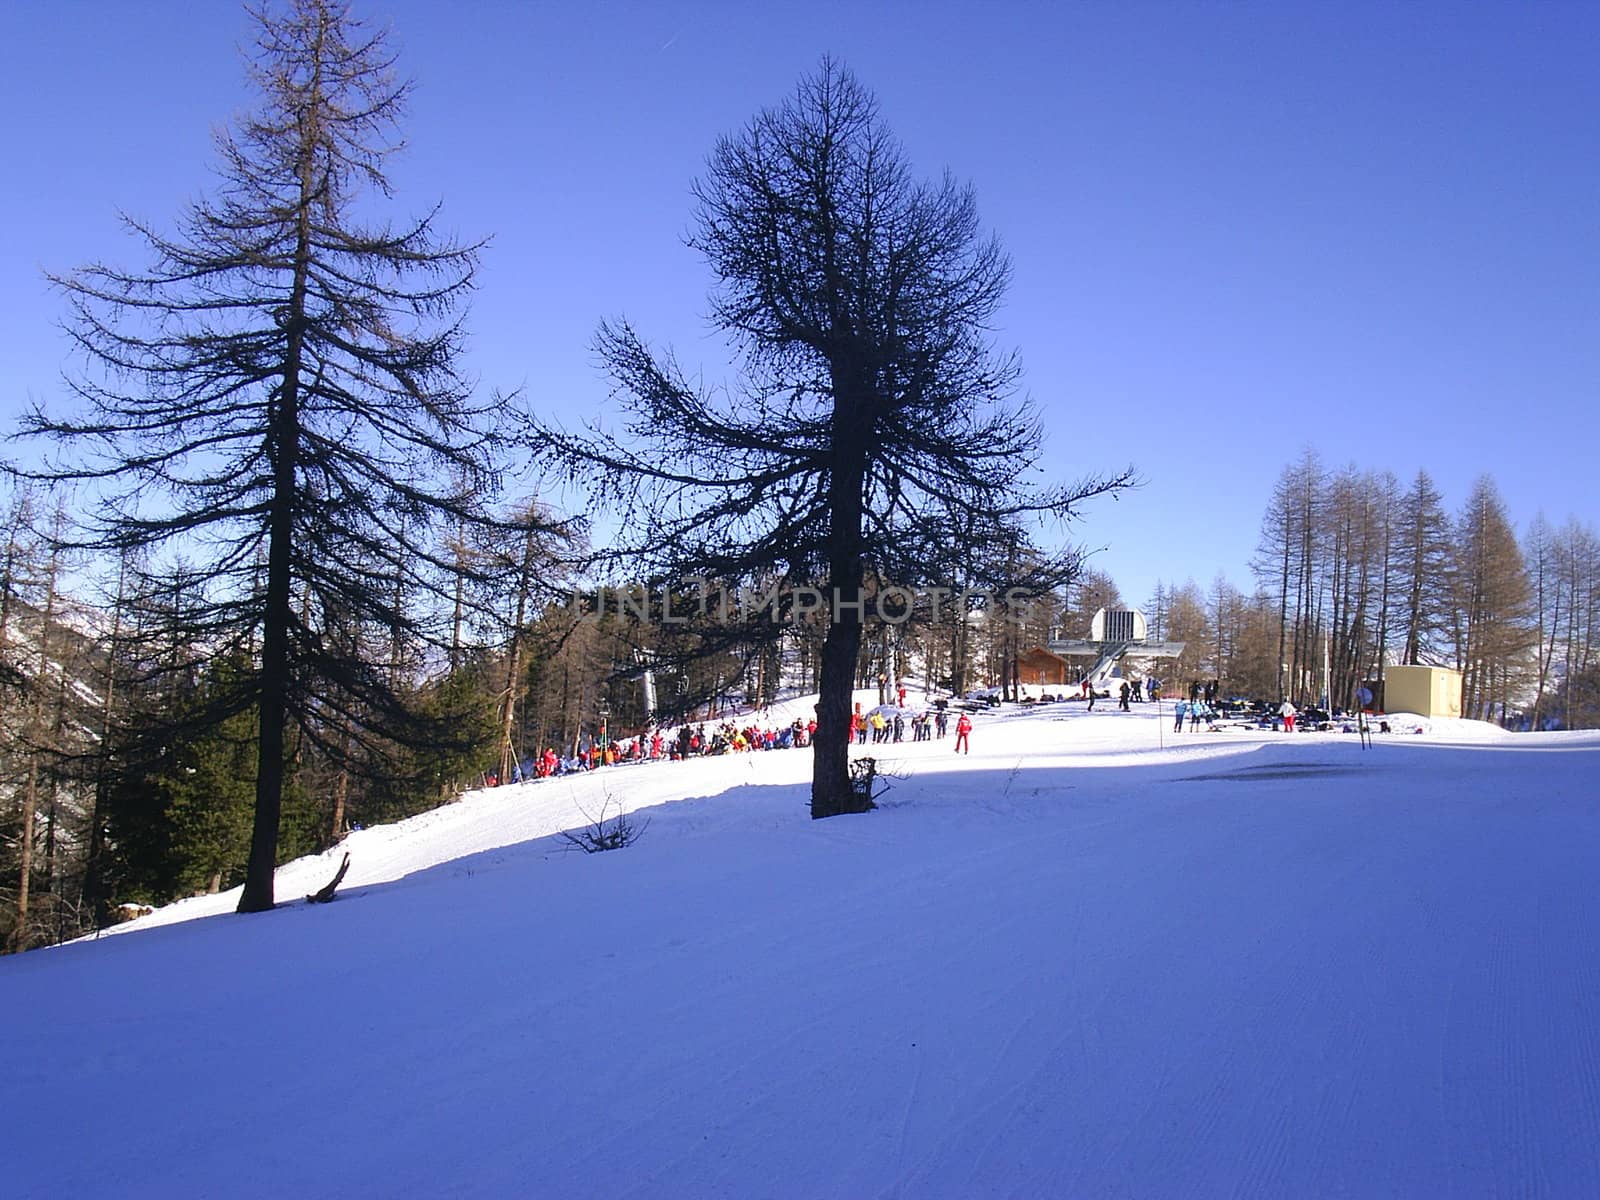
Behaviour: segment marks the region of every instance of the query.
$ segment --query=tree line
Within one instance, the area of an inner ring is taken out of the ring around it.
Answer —
[[[1266,505],[1248,594],[1219,576],[1206,592],[1193,583],[1159,584],[1145,606],[1154,633],[1188,643],[1183,660],[1173,668],[1180,678],[1219,678],[1227,691],[1250,696],[1347,705],[1359,683],[1381,681],[1385,663],[1446,666],[1463,673],[1463,715],[1525,728],[1593,728],[1600,724],[1600,543],[1594,530],[1574,520],[1555,528],[1539,513],[1519,536],[1491,477],[1480,477],[1453,513],[1425,469],[1405,484],[1390,473],[1347,467],[1332,471],[1310,450],[1280,472]]]
[[[258,644],[220,641],[184,576],[165,575],[130,553],[109,578],[87,578],[70,543],[66,508],[40,506],[47,493],[22,489],[7,507],[0,577],[0,938],[8,951],[58,942],[116,922],[126,911],[241,885],[246,878],[256,816],[261,712],[237,699],[262,670]],[[667,625],[615,603],[599,612],[572,583],[571,563],[589,558],[580,532],[555,529],[549,516],[527,521],[522,537],[462,540],[444,530],[434,559],[453,566],[427,588],[441,643],[396,626],[344,626],[341,636],[386,678],[387,702],[404,708],[405,724],[385,730],[376,714],[320,702],[284,739],[275,860],[324,851],[355,828],[404,818],[448,802],[468,788],[517,779],[545,746],[570,755],[585,738],[626,738],[653,723],[717,719],[778,700],[781,689],[818,691],[828,624],[822,613],[784,622],[767,611],[742,622]],[[1017,655],[1051,636],[1055,593],[1031,594],[1015,614],[947,600],[875,617],[878,580],[869,580],[867,612],[849,686],[877,686],[885,702],[897,680],[950,693],[1013,679]],[[1010,547],[977,552],[959,581],[986,595],[986,579],[1021,578]],[[315,606],[302,588],[293,607],[305,620]],[[474,580],[496,578],[482,596],[473,596]],[[690,594],[676,607],[697,610],[701,597]]]
[[[66,302],[74,355],[67,400],[32,407],[11,463],[0,612],[0,786],[5,792],[0,934],[13,950],[104,925],[115,906],[242,884],[241,912],[273,907],[276,864],[333,842],[354,825],[418,811],[481,779],[512,777],[523,754],[609,719],[623,727],[773,693],[784,672],[814,682],[820,696],[811,809],[818,818],[860,809],[844,754],[850,691],[859,678],[901,678],[915,657],[961,688],[986,649],[964,612],[867,620],[866,600],[930,582],[1050,592],[1077,570],[1077,551],[1037,545],[1031,531],[1133,481],[1126,469],[1040,489],[1024,478],[1038,458],[1039,420],[1014,389],[1019,367],[988,338],[1010,271],[997,241],[983,233],[970,186],[917,180],[867,88],[832,60],[715,147],[694,190],[692,247],[714,276],[711,322],[741,354],[736,380],[713,392],[691,387],[673,359],[623,323],[601,323],[595,342],[625,424],[571,436],[517,393],[482,392],[462,374],[463,306],[487,243],[443,236],[438,215],[385,217],[408,92],[388,36],[333,0],[285,0],[250,10],[256,38],[244,57],[255,106],[217,134],[215,180],[170,226],[126,218],[142,264],[95,263],[49,277]],[[729,588],[817,585],[834,599],[825,617],[772,610],[750,621],[666,626],[561,602],[573,584],[625,577],[660,591],[699,577]],[[592,547],[584,520],[554,513],[509,462],[532,457],[544,477],[581,487],[618,530]]]

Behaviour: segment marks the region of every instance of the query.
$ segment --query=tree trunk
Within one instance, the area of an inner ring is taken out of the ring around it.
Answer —
[[[515,759],[514,737],[516,702],[520,684],[522,639],[537,544],[534,530],[530,527],[525,537],[508,653],[503,705],[501,716],[501,747],[500,778],[503,783],[512,779],[512,766]]]
[[[290,552],[295,465],[298,436],[296,371],[287,372],[273,438],[277,476],[271,525],[260,682],[258,764],[252,840],[242,895],[237,909],[241,912],[263,911],[275,907],[273,887],[284,768],[285,727],[288,715],[289,658],[288,639],[292,618]]]
[[[105,682],[100,713],[101,736],[96,757],[95,778],[89,813],[89,837],[81,900],[89,910],[94,927],[99,930],[110,924],[104,874],[105,839],[104,816],[111,777],[111,759],[117,736],[116,730],[117,676],[124,611],[127,604],[127,559],[125,555],[120,563],[116,598],[108,642]]]
[[[53,636],[57,608],[59,568],[59,552],[52,549],[47,569],[47,590],[38,640],[37,661],[33,682],[34,700],[29,713],[27,740],[29,744],[28,771],[22,808],[19,849],[17,911],[13,942],[16,949],[26,949],[28,942],[28,922],[34,852],[34,826],[37,814],[40,765],[45,727],[45,678],[52,666]],[[54,536],[59,543],[64,526],[64,510],[58,508]],[[56,670],[64,675],[65,667],[56,663]]]
[[[334,800],[329,844],[336,844],[342,837],[348,798],[350,773],[348,768],[342,768],[339,774],[334,791]]]
[[[16,921],[12,936],[12,948],[19,951],[27,948],[31,877],[33,865],[34,826],[37,805],[38,754],[35,750],[29,757],[28,777],[24,789],[19,839],[18,884],[16,907]]]
[[[833,425],[835,466],[830,481],[831,539],[829,581],[830,621],[822,648],[811,810],[813,819],[866,810],[871,806],[853,792],[849,772],[849,750],[851,703],[864,625],[862,533],[866,455],[858,440],[856,405],[837,400]]]
[[[291,552],[294,530],[300,434],[299,393],[306,314],[306,295],[311,253],[310,211],[318,196],[310,151],[302,148],[296,260],[287,316],[288,332],[281,389],[268,431],[274,482],[268,528],[267,588],[264,609],[259,696],[259,732],[256,794],[251,847],[238,912],[263,911],[274,907],[274,878],[284,770],[284,748],[290,678],[289,636],[293,621]],[[310,119],[300,135],[308,141],[316,136]],[[313,99],[309,116],[316,116],[320,107]],[[314,61],[321,61],[320,32]]]
[[[862,638],[862,627],[859,621],[844,620],[831,623],[822,648],[821,676],[814,748],[814,770],[811,815],[816,818],[867,810],[851,790],[848,761],[851,706],[856,661]],[[848,601],[853,593],[842,587],[838,593]],[[859,596],[859,588],[852,595]]]
[[[448,661],[452,674],[459,669],[462,655],[465,608],[466,544],[464,528],[458,524],[454,544],[456,567],[454,586],[451,641]]]

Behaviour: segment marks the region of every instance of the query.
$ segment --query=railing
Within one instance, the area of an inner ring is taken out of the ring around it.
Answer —
[[[1092,684],[1101,682],[1106,674],[1132,646],[1132,642],[1125,641],[1106,646],[1087,675]]]

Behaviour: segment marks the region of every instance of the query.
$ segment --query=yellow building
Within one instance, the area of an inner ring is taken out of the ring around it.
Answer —
[[[1460,717],[1462,704],[1462,674],[1458,671],[1446,668],[1426,666],[1387,666],[1384,671],[1383,705],[1386,711],[1415,713],[1427,717]]]

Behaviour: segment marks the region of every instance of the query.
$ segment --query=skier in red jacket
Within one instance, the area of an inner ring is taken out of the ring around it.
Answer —
[[[964,713],[959,717],[956,727],[955,753],[970,753],[969,736],[972,727],[972,723],[969,716]]]

